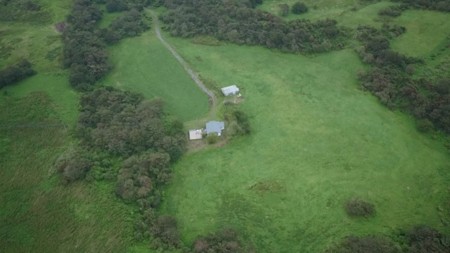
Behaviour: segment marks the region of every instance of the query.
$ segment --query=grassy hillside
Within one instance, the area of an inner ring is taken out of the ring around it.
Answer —
[[[3,96],[0,100],[0,108],[9,108],[0,114],[0,176],[3,180],[0,186],[0,252],[124,252],[132,234],[132,229],[130,209],[113,195],[110,186],[106,184],[92,184],[82,183],[68,187],[60,184],[57,176],[52,169],[53,161],[70,143],[69,130],[59,119],[48,96],[41,92],[35,92],[21,99]]]
[[[134,91],[142,94],[147,98],[151,99],[157,97],[162,98],[166,105],[167,111],[184,121],[192,120],[204,117],[208,110],[208,98],[196,85],[184,70],[183,68],[159,41],[151,30],[139,37],[125,40],[111,49],[111,57],[115,67],[111,74],[105,79],[104,84],[108,85],[112,85],[118,88]]]
[[[231,226],[242,232],[247,239],[256,245],[260,252],[320,252],[332,242],[351,234],[389,233],[398,228],[406,228],[414,224],[426,223],[448,231],[440,219],[448,220],[448,172],[450,161],[447,151],[439,144],[418,133],[412,121],[404,115],[390,111],[381,105],[370,95],[359,90],[356,78],[358,71],[363,68],[355,54],[349,50],[309,57],[272,52],[266,49],[229,45],[214,48],[191,44],[183,40],[172,39],[176,46],[187,59],[191,61],[201,74],[220,83],[236,82],[242,88],[245,100],[241,108],[252,117],[251,122],[254,131],[250,137],[239,139],[219,149],[212,149],[189,155],[175,166],[176,175],[166,194],[164,211],[177,216],[181,223],[184,239],[189,243],[197,236],[224,226]],[[376,204],[377,216],[369,220],[351,220],[344,214],[343,202],[354,195],[367,199]]]

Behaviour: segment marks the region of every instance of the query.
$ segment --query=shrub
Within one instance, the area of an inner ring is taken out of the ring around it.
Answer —
[[[421,225],[413,228],[407,234],[407,239],[410,246],[408,253],[445,253],[450,252],[450,243],[449,238],[447,238],[438,231],[428,226]]]
[[[219,137],[218,135],[213,133],[214,134],[209,134],[206,139],[208,144],[214,144],[218,142],[219,141]]]
[[[374,215],[375,213],[375,208],[373,204],[357,198],[355,198],[348,200],[345,204],[345,209],[347,214],[352,217],[369,217]]]
[[[60,172],[64,183],[69,183],[84,178],[90,169],[92,165],[91,161],[87,158],[87,154],[79,149],[73,148],[68,150],[59,156],[55,163],[55,167],[58,172]]]
[[[172,247],[179,247],[181,244],[180,235],[177,226],[177,222],[175,218],[171,216],[161,216],[156,219],[156,220],[151,228],[151,231],[152,235],[158,239],[167,246]]]
[[[35,74],[37,73],[32,69],[32,65],[29,61],[25,60],[22,60],[18,63],[10,66],[4,69],[0,70],[0,88],[4,87],[4,86],[13,84],[26,78]]]
[[[400,253],[401,251],[389,240],[385,238],[372,236],[358,237],[352,236],[348,236],[350,237],[345,238],[338,244],[327,250],[326,253]]]
[[[303,3],[301,2],[298,2],[294,3],[291,9],[293,11],[291,12],[295,14],[299,14],[306,13],[308,11],[308,7]]]

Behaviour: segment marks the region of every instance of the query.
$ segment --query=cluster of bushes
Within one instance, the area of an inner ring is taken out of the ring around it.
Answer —
[[[294,3],[291,9],[292,13],[295,14],[299,14],[306,13],[308,11],[308,7],[304,3],[300,2],[295,2],[297,3]]]
[[[225,119],[227,123],[226,134],[231,137],[233,136],[246,135],[250,134],[251,130],[251,129],[248,116],[243,111],[231,108],[228,112],[225,113]]]
[[[395,6],[390,6],[380,10],[378,13],[379,15],[384,16],[396,17],[401,15],[402,12],[406,9],[407,9],[407,6],[403,5],[397,6],[393,5]]]
[[[366,201],[356,198],[355,198],[348,200],[345,204],[345,210],[347,214],[351,217],[364,217],[366,218],[374,215],[375,213],[375,206],[372,204]]]
[[[406,7],[409,7],[421,9],[427,9],[441,11],[446,12],[450,12],[450,1],[446,0],[395,0],[395,1],[403,3]]]
[[[64,56],[63,61],[65,67],[69,68],[70,72],[70,83],[76,90],[89,90],[94,83],[103,77],[110,70],[110,66],[107,55],[106,46],[96,26],[102,17],[102,13],[92,1],[86,0],[75,0],[74,4],[68,17],[67,22],[63,34],[63,42],[64,46],[63,53]]]
[[[393,235],[392,238],[380,236],[365,236],[361,237],[353,236],[346,237],[342,241],[325,251],[325,253],[443,253],[450,252],[450,239],[431,227],[421,225],[412,228],[408,231],[401,231]]]
[[[32,0],[0,0],[0,21],[13,21],[30,22],[42,24],[51,22],[52,17],[50,13],[44,9],[38,1]]]
[[[113,21],[110,27],[106,29],[100,29],[96,26],[102,17],[102,13],[97,6],[94,1],[84,0],[76,0],[67,19],[67,23],[64,27],[63,38],[64,48],[63,52],[64,58],[64,66],[70,70],[70,83],[75,89],[85,91],[91,89],[93,84],[107,74],[111,67],[108,60],[105,41],[109,43],[113,43],[125,37],[137,36],[145,30],[148,29],[148,25],[144,22],[144,17],[141,12],[136,9],[132,9]]]
[[[84,178],[93,165],[87,153],[79,148],[72,148],[67,150],[62,154],[58,158],[55,163],[55,168],[61,175],[63,183],[67,184]]]
[[[164,112],[161,100],[145,101],[141,95],[115,89],[111,87],[105,87],[83,94],[80,101],[80,114],[76,131],[77,136],[81,141],[80,145],[91,153],[87,158],[73,155],[60,161],[71,161],[66,165],[62,166],[63,162],[57,162],[57,168],[63,174],[63,179],[69,182],[82,178],[90,168],[94,170],[100,169],[101,173],[90,171],[93,178],[98,179],[111,178],[113,174],[117,178],[116,187],[116,195],[127,203],[136,204],[141,212],[141,216],[136,224],[136,239],[142,239],[151,235],[154,239],[154,247],[177,247],[181,245],[174,218],[164,216],[157,218],[153,210],[159,206],[161,199],[161,187],[169,181],[171,176],[170,165],[181,157],[186,143],[182,123],[168,117]],[[119,157],[123,160],[117,172],[113,163],[118,160],[114,157]],[[85,164],[90,166],[78,166],[78,171],[72,164]]]
[[[9,66],[1,70],[0,71],[0,89],[8,85],[10,85],[22,80],[35,74],[37,72],[32,69],[32,65],[29,61],[25,60],[21,60],[19,63]]]
[[[118,17],[114,20],[112,22],[108,28],[102,30],[103,36],[106,43],[111,44],[115,43],[124,38],[129,37],[134,37],[139,35],[143,32],[149,29],[149,25],[145,22],[146,18],[145,18],[144,14],[136,9],[131,10],[126,12],[122,15]]]
[[[128,92],[121,91],[110,87],[93,90],[95,91],[83,95],[80,102],[81,108],[77,129],[77,135],[81,140],[83,145],[91,148],[95,148],[106,151],[112,154],[127,157],[149,150],[157,152],[164,152],[170,155],[171,160],[175,161],[182,155],[185,143],[185,139],[181,122],[174,120],[168,120],[163,111],[163,105],[160,100],[148,101],[144,100],[142,96]]]
[[[174,36],[191,37],[202,35],[210,35],[222,40],[240,44],[254,45],[258,45],[290,52],[322,52],[342,48],[348,36],[346,32],[338,26],[336,21],[327,19],[314,22],[306,20],[295,20],[287,22],[280,18],[272,14],[251,8],[247,2],[212,0],[186,1],[172,0],[166,0],[165,4],[169,11],[161,17],[166,29]]]
[[[372,69],[360,74],[359,78],[364,88],[372,92],[382,103],[390,108],[399,108],[412,114],[418,119],[420,130],[427,130],[432,125],[436,128],[450,134],[450,80],[444,77],[433,80],[429,80],[422,78],[418,79],[413,77],[414,69],[414,64],[422,64],[421,60],[405,56],[391,50],[389,40],[391,36],[395,36],[402,33],[404,29],[397,27],[384,26],[381,30],[366,26],[362,26],[357,29],[357,38],[362,41],[364,46],[359,52],[360,56],[364,62],[372,65]]]
[[[193,245],[193,253],[208,253],[212,252],[217,253],[229,253],[234,252],[232,253],[254,252],[250,249],[246,249],[242,245],[241,241],[239,239],[237,234],[235,230],[229,229],[226,229],[210,234],[206,236],[202,236],[196,239]]]

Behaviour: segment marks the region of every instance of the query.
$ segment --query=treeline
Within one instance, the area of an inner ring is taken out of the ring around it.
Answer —
[[[19,63],[9,66],[1,70],[0,71],[0,89],[8,85],[10,85],[27,78],[37,73],[32,68],[32,64],[27,60],[21,60]]]
[[[373,67],[365,72],[360,74],[359,78],[364,88],[372,92],[382,103],[390,108],[398,108],[410,113],[418,119],[418,128],[422,131],[428,131],[434,127],[447,133],[450,133],[450,79],[444,76],[435,80],[430,80],[422,78],[414,78],[415,65],[422,64],[421,60],[415,58],[407,57],[390,49],[389,39],[404,32],[404,28],[386,25],[380,30],[366,26],[360,26],[357,30],[357,38],[365,45],[359,51],[360,56],[364,62],[369,64]]]
[[[76,90],[87,90],[91,89],[93,84],[105,76],[111,68],[106,49],[106,43],[114,43],[125,37],[137,36],[150,27],[144,22],[145,17],[142,13],[142,8],[138,9],[134,8],[119,17],[106,29],[98,29],[98,23],[102,17],[102,13],[94,1],[84,0],[76,0],[67,19],[67,24],[64,25],[63,38],[64,47],[63,54],[64,55],[63,66],[70,69],[70,83]],[[136,2],[133,0],[127,0],[129,1]],[[126,5],[129,7],[134,5]]]
[[[450,1],[446,0],[393,0],[396,2],[400,2],[404,4],[404,6],[409,7],[420,9],[425,9],[441,11],[446,12],[450,12]]]
[[[265,47],[278,49],[289,52],[297,52],[312,53],[328,51],[342,48],[345,44],[348,36],[344,29],[337,26],[337,22],[329,19],[312,22],[308,20],[295,20],[288,22],[274,15],[253,8],[252,2],[248,1],[232,1],[210,0],[187,1],[175,0],[167,0],[163,3],[170,10],[160,18],[165,23],[165,27],[173,36],[190,37],[201,35],[206,35],[213,36],[221,40],[228,41],[239,44],[256,45],[260,45]]]

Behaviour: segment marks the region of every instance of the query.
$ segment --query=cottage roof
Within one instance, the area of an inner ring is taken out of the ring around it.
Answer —
[[[224,130],[224,122],[218,121],[211,121],[206,123],[206,132],[207,134],[214,133],[218,133],[216,134],[220,135],[222,130]]]

